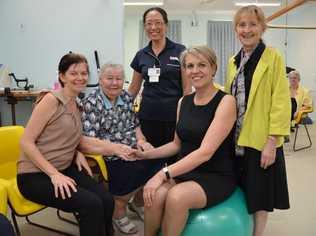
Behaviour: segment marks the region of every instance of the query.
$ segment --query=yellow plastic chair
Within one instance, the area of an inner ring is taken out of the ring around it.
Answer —
[[[7,193],[6,188],[1,182],[0,180],[0,213],[4,215],[8,214],[7,213]]]
[[[296,151],[297,151],[309,148],[312,146],[312,142],[307,125],[309,124],[306,121],[306,117],[308,117],[308,113],[314,112],[312,108],[304,110],[300,111],[299,111],[295,119],[295,133],[293,146],[293,150]],[[301,125],[304,126],[309,142],[308,144],[298,148],[297,145],[297,137],[299,128]]]
[[[73,234],[66,233],[31,221],[29,216],[47,207],[28,200],[24,198],[17,187],[16,178],[17,173],[16,164],[18,160],[20,153],[20,149],[19,145],[20,139],[25,129],[21,126],[5,126],[0,128],[0,182],[1,186],[5,186],[7,191],[8,198],[8,202],[11,209],[11,215],[16,233],[19,236],[21,235],[15,216],[24,217],[29,224],[36,226],[58,233],[65,235],[71,235]]]
[[[102,155],[86,154],[85,155],[88,161],[90,167],[98,166],[99,170],[100,171],[102,175],[102,179],[106,182],[108,182],[108,174],[106,164],[104,160]]]

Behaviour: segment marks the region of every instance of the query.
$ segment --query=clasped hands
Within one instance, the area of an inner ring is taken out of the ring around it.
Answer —
[[[137,145],[137,149],[136,149],[124,144],[113,144],[113,154],[118,157],[126,161],[132,161],[145,159],[146,157],[143,152],[152,149],[153,149],[153,147],[150,143],[146,142],[138,142]]]
[[[54,188],[55,198],[61,197],[62,199],[71,198],[73,192],[77,192],[77,185],[74,179],[65,175],[59,171],[56,171],[56,173],[49,175]],[[113,144],[113,154],[119,157],[124,160],[129,161],[133,161],[138,160],[145,159],[144,151],[154,148],[151,144],[147,142],[143,142],[137,145],[137,149],[131,148],[130,146],[122,144]],[[85,170],[88,175],[92,176],[92,172],[88,164],[86,159],[82,153],[78,151],[75,160],[77,166],[79,171]]]

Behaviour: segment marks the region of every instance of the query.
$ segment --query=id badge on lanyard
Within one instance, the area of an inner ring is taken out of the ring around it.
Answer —
[[[156,68],[155,66],[151,68],[148,68],[148,70],[149,82],[152,83],[154,82],[155,83],[159,82],[160,70],[160,68]]]

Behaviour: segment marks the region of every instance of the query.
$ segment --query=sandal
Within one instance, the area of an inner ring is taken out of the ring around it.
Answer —
[[[142,207],[137,207],[133,201],[132,202],[128,202],[128,206],[129,210],[137,214],[138,217],[143,221],[144,221],[144,209],[143,205]]]
[[[136,225],[130,221],[130,219],[126,216],[123,217],[119,219],[114,219],[113,217],[113,222],[115,226],[121,233],[126,234],[136,234],[138,231]]]

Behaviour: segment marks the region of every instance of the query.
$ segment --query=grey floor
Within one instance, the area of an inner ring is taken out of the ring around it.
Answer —
[[[291,142],[285,145],[285,149],[290,197],[291,209],[284,211],[276,211],[269,215],[269,219],[265,234],[265,236],[316,236],[316,206],[315,202],[316,196],[316,144],[315,142],[312,148],[295,152],[293,152],[292,147],[294,138],[292,133],[291,138]],[[55,210],[53,209],[47,209],[31,217],[36,221],[44,222],[55,227],[77,235],[79,235],[77,227],[62,222],[56,219]],[[23,236],[39,236],[43,235],[48,236],[56,236],[60,234],[52,233],[27,224],[23,219],[19,219],[19,223],[22,235]],[[129,213],[131,218],[139,227],[139,233],[134,235],[143,236],[143,225],[133,213]],[[299,139],[299,145],[307,141],[306,136],[301,127],[298,137]],[[316,126],[314,125],[313,127],[309,127],[313,141],[316,142]],[[117,231],[116,236],[122,235]]]

